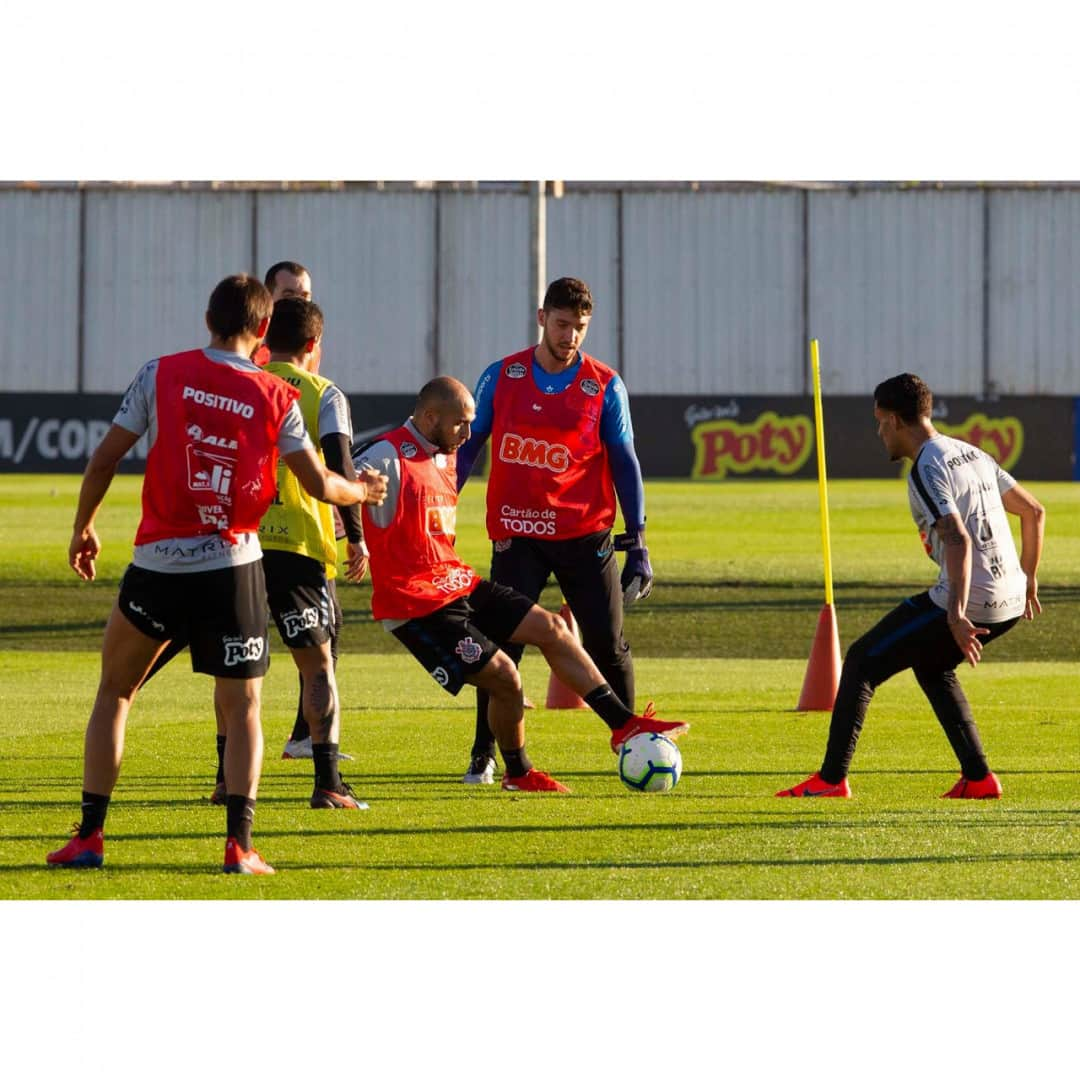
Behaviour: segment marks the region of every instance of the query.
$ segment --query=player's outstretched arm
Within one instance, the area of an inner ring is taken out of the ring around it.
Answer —
[[[93,523],[112,481],[119,463],[138,440],[138,435],[114,423],[91,456],[83,476],[68,554],[69,564],[80,578],[92,581],[96,575],[95,561],[102,548]]]
[[[1027,579],[1027,593],[1024,617],[1029,620],[1042,611],[1038,596],[1037,572],[1041,557],[1044,539],[1045,519],[1045,509],[1039,501],[1020,485],[1017,484],[1002,494],[1002,502],[1007,512],[1017,515],[1021,518],[1021,543],[1020,562]]]
[[[309,445],[301,449],[283,456],[286,465],[291,469],[307,492],[317,499],[334,505],[349,506],[368,499],[369,489],[365,474],[352,482],[326,468]]]

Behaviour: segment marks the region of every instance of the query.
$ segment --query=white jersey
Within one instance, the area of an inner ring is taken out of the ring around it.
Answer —
[[[928,440],[919,451],[908,478],[909,504],[926,551],[941,568],[939,579],[929,592],[933,603],[942,608],[948,608],[949,587],[942,540],[933,526],[947,514],[959,515],[970,537],[972,548],[972,574],[966,615],[974,623],[996,623],[1021,616],[1025,610],[1027,581],[1019,560],[1001,495],[1017,484],[987,453],[966,442],[939,434]]]

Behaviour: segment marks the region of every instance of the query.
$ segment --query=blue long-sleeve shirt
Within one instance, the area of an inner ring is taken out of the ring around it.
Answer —
[[[632,531],[642,528],[645,522],[644,492],[641,471],[633,440],[633,430],[627,391],[620,377],[616,373],[606,387],[601,409],[600,438],[607,451],[614,486],[627,528]],[[471,437],[457,452],[457,479],[459,491],[465,483],[480,450],[490,436],[493,426],[493,407],[496,385],[503,364],[501,359],[489,365],[482,374],[475,389],[476,417],[471,426]],[[576,379],[581,362],[581,353],[567,370],[553,375],[544,370],[533,357],[531,364],[531,376],[536,387],[544,394],[557,394],[562,392]]]

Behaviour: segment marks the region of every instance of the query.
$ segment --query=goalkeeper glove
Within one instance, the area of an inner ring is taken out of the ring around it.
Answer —
[[[644,527],[634,532],[626,532],[615,537],[614,544],[615,550],[626,551],[626,558],[621,576],[624,606],[629,606],[638,601],[647,598],[651,592],[653,581],[653,573],[644,539]]]

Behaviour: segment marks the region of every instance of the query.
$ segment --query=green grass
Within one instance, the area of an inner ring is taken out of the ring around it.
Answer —
[[[310,763],[277,760],[295,703],[295,674],[277,640],[263,698],[268,750],[256,819],[257,845],[280,871],[274,878],[238,880],[219,874],[224,812],[207,804],[215,761],[210,680],[192,676],[183,657],[147,688],[132,712],[124,768],[109,817],[106,867],[100,872],[51,871],[42,862],[77,816],[83,732],[96,681],[101,627],[127,559],[137,513],[138,478],[119,478],[98,524],[105,546],[98,583],[81,585],[64,563],[77,477],[5,477],[0,497],[0,581],[7,613],[0,643],[0,687],[7,720],[0,738],[0,898],[345,898],[356,899],[735,898],[1074,898],[1080,896],[1080,730],[1075,707],[1075,643],[1080,625],[1080,485],[1032,485],[1050,511],[1042,590],[1046,614],[994,643],[978,670],[961,674],[1007,798],[991,803],[940,801],[957,772],[948,745],[909,673],[879,690],[854,761],[852,801],[775,800],[771,793],[813,770],[821,760],[828,716],[793,712],[822,595],[816,488],[800,483],[649,484],[649,543],[659,582],[652,598],[629,614],[628,631],[637,659],[639,693],[666,714],[690,719],[683,780],[669,796],[636,795],[620,787],[601,723],[589,713],[538,711],[526,714],[531,756],[574,789],[571,797],[516,796],[460,784],[473,726],[470,695],[451,700],[369,617],[367,587],[342,589],[347,616],[339,678],[344,705],[343,748],[358,756],[342,770],[372,807],[364,814],[310,812]],[[830,485],[838,619],[844,645],[904,596],[926,587],[933,575],[907,517],[902,483],[849,482]],[[487,566],[480,485],[468,485],[459,516],[460,550],[480,568]],[[541,704],[548,676],[541,659],[529,653],[523,667],[526,690]]]

